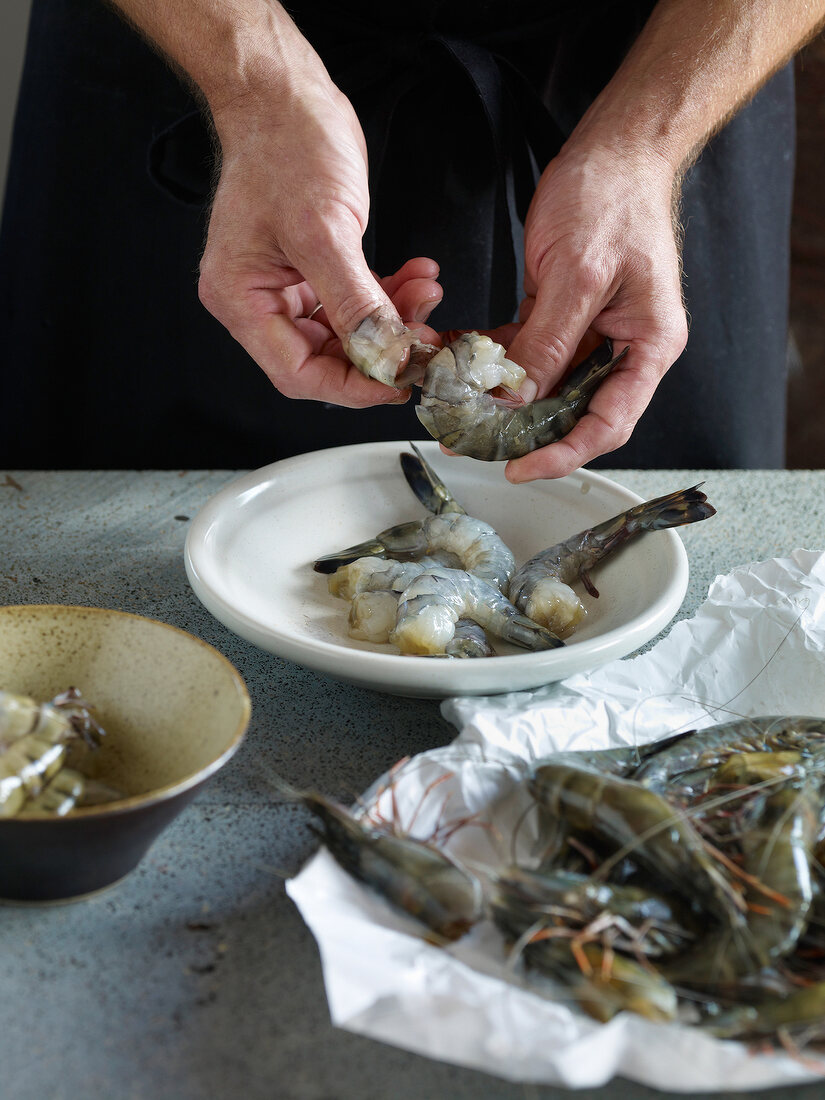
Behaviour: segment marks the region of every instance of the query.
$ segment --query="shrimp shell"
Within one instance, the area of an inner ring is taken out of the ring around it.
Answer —
[[[612,341],[607,340],[569,374],[556,395],[512,408],[497,401],[489,391],[500,385],[516,390],[526,376],[524,370],[505,358],[503,348],[485,336],[472,332],[464,334],[430,359],[422,384],[422,398],[415,412],[428,433],[451,450],[463,455],[485,461],[494,461],[521,457],[562,438],[571,431],[586,410],[590,400],[599,385],[627,354],[628,347],[614,357]]]
[[[447,940],[454,940],[465,934],[482,916],[482,895],[480,882],[466,869],[441,850],[425,842],[377,828],[356,817],[342,806],[314,791],[296,792],[303,803],[321,821],[323,839],[334,858],[344,870],[382,895],[396,907],[405,911]]]
[[[420,382],[428,361],[438,349],[419,340],[415,332],[407,328],[395,316],[389,316],[378,310],[364,319],[352,334],[342,340],[344,352],[361,373],[386,385],[401,388]]]

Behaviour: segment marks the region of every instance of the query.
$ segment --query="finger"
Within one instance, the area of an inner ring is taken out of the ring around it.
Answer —
[[[349,337],[368,316],[379,315],[391,322],[403,324],[392,301],[366,263],[361,246],[362,231],[357,219],[347,211],[342,211],[334,222],[331,218],[315,219],[302,236],[290,258],[313,288],[323,305],[332,328],[341,339]]]
[[[417,257],[407,261],[394,274],[380,278],[379,280],[385,292],[391,297],[408,281],[420,279],[437,281],[439,274],[439,266],[436,261],[426,257]]]
[[[317,321],[290,317],[282,313],[267,313],[236,336],[280,392],[292,399],[317,399],[348,407],[359,408],[383,404],[402,404],[409,399],[410,389],[394,389],[366,377],[356,370],[342,357],[339,342],[330,338],[329,328]]]
[[[403,321],[408,324],[412,322],[425,322],[433,311],[440,303],[443,297],[443,290],[439,284],[430,278],[415,278],[404,283],[390,296]]]
[[[535,295],[528,295],[519,303],[519,322],[523,324],[528,320],[535,306]]]
[[[524,368],[537,383],[540,394],[548,392],[560,378],[570,363],[579,344],[592,321],[602,310],[609,299],[609,290],[574,272],[566,279],[558,279],[550,273],[536,289],[534,298],[529,295],[525,306],[526,318],[508,351],[508,356]]]

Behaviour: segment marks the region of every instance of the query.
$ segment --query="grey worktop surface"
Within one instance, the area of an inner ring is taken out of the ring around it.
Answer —
[[[236,665],[248,685],[254,710],[248,737],[238,754],[155,844],[137,870],[117,886],[81,903],[42,907],[0,906],[0,1097],[16,1100],[51,1098],[282,1098],[286,1100],[355,1100],[483,1097],[499,1100],[569,1096],[563,1089],[508,1083],[477,1072],[438,1063],[330,1027],[316,944],[284,890],[284,878],[297,872],[316,846],[303,809],[277,799],[268,780],[273,774],[350,799],[399,759],[449,741],[455,733],[433,701],[389,697],[334,681],[258,650],[223,627],[201,606],[188,585],[182,559],[188,521],[234,474],[230,472],[0,472],[0,603],[74,603],[124,609],[172,623],[212,643]],[[647,498],[702,479],[719,513],[712,522],[683,530],[692,575],[680,618],[694,613],[715,576],[743,563],[786,554],[796,548],[825,549],[825,472],[821,471],[606,471],[608,475]],[[579,1091],[580,1098],[661,1098],[661,1092],[619,1079],[602,1088]],[[807,1100],[823,1095],[825,1084],[765,1091],[759,1095]]]

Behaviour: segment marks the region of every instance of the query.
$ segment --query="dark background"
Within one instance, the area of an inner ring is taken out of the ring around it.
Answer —
[[[789,389],[787,465],[792,468],[825,468],[825,203],[822,196],[825,171],[825,36],[818,37],[796,59],[798,116],[797,174],[792,233],[791,329],[792,337]],[[24,46],[30,0],[4,0],[0,5],[0,198],[5,182],[7,155]]]

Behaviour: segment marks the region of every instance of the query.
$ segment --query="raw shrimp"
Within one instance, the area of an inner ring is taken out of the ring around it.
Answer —
[[[591,398],[600,383],[627,354],[627,348],[614,358],[612,342],[607,340],[569,374],[557,395],[530,403],[504,404],[489,392],[500,386],[516,392],[526,377],[524,369],[506,358],[504,348],[486,336],[471,332],[462,335],[430,359],[422,384],[422,396],[416,414],[428,433],[451,450],[463,455],[486,461],[517,458],[560,439],[572,429],[584,413]]]
[[[438,848],[409,836],[401,836],[356,817],[342,806],[316,792],[309,791],[296,794],[323,825],[323,839],[334,858],[348,873],[379,892],[391,902],[449,941],[464,935],[482,916],[482,895],[480,883],[475,876]]]
[[[653,958],[672,955],[685,949],[695,938],[696,928],[684,903],[639,886],[598,881],[591,876],[556,867],[545,870],[531,870],[519,867],[511,867],[493,878],[494,903],[522,921],[524,930],[541,921],[574,930],[584,929],[603,916],[609,914],[610,943],[616,948]]]
[[[451,513],[442,515],[431,515],[422,520],[399,524],[380,533],[373,539],[316,560],[313,566],[317,572],[332,573],[344,565],[366,556],[386,557],[414,560],[420,557],[443,553],[448,554],[464,569],[501,590],[506,585],[515,568],[514,555],[490,525],[463,513]]]
[[[0,691],[0,817],[14,816],[22,809],[28,799],[36,796],[47,782],[55,776],[65,764],[70,746],[73,742],[83,742],[92,747],[96,747],[103,733],[93,716],[89,707],[76,689],[71,688],[48,703],[39,704],[31,698]]]
[[[389,317],[378,311],[363,320],[352,334],[342,341],[344,352],[357,369],[367,376],[389,386],[402,388],[421,381],[428,361],[438,350],[435,346],[424,343],[418,339],[417,334],[399,322],[397,318]]]
[[[763,1036],[775,1036],[778,1032],[790,1033],[801,1030],[810,1031],[822,1036],[825,1017],[825,982],[819,981],[801,988],[797,987],[773,996],[762,998],[755,1004],[739,1004],[708,1018],[704,1026],[719,1038],[743,1038]]]
[[[436,573],[442,568],[438,562],[428,559],[420,561],[404,562],[373,557],[366,557],[342,567],[328,579],[329,589],[332,594],[351,601],[349,620],[351,636],[376,643],[387,643],[396,624],[400,595],[416,577],[426,572]],[[470,619],[459,619],[456,623],[453,637],[445,646],[445,654],[449,657],[463,658],[492,656],[492,651],[483,629]]]
[[[527,783],[529,792],[540,805],[559,818],[564,818],[574,829],[587,831],[616,851],[623,851],[689,901],[700,898],[715,917],[732,925],[741,925],[742,918],[734,903],[732,887],[720,868],[709,855],[701,838],[688,820],[658,794],[631,780],[609,775],[586,766],[569,763],[544,762],[533,767]]]
[[[608,555],[639,534],[697,522],[716,514],[698,485],[638,505],[537,554],[519,568],[512,577],[507,591],[511,601],[530,618],[542,623],[561,637],[569,636],[587,612],[584,605],[570,585],[580,579],[590,594],[597,597],[598,593],[590,577],[590,571]]]
[[[396,625],[389,639],[404,653],[425,655],[445,652],[454,635],[456,621],[468,617],[483,627],[485,631],[526,649],[539,650],[559,647],[565,644],[544,627],[524,616],[492,585],[473,574],[462,570],[443,569],[438,572],[423,573],[406,588],[399,601]]]
[[[713,780],[718,766],[734,754],[764,752],[795,751],[810,759],[814,767],[821,767],[819,761],[825,762],[825,718],[805,716],[757,716],[717,724],[698,731],[694,730],[675,735],[658,745],[654,743],[643,751],[646,758],[634,774],[633,778],[656,791],[694,794]]]
[[[63,816],[76,807],[84,792],[86,785],[85,777],[76,770],[63,766],[45,785],[39,792],[25,802],[16,815],[20,818],[41,815]]]
[[[780,763],[773,776],[782,786],[766,786],[766,764],[763,754],[759,754],[753,770],[748,764],[747,756],[735,757],[718,771],[718,785],[724,790],[733,779],[744,784],[741,796],[749,801],[741,831],[741,867],[746,883],[746,928],[731,941],[731,932],[712,934],[709,941],[700,940],[692,951],[667,975],[690,985],[704,982],[728,983],[788,956],[795,948],[808,923],[815,891],[810,858],[823,802],[816,785],[806,778],[787,778]]]
[[[587,928],[572,936],[558,934],[561,930],[548,928],[539,923],[524,925],[524,915],[498,898],[491,906],[493,920],[503,933],[516,944],[513,952],[522,956],[527,964],[565,986],[576,1004],[600,1022],[607,1022],[621,1011],[626,1010],[659,1022],[671,1021],[676,1017],[677,996],[672,986],[649,966],[615,953],[610,945],[591,938]],[[598,937],[602,931],[600,927],[591,934]]]

